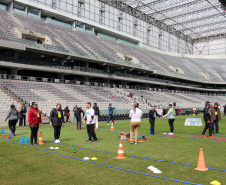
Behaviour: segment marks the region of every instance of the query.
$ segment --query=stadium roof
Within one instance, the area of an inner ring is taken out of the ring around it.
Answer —
[[[162,24],[169,29],[170,28],[176,30],[177,34],[180,34],[190,39],[195,40],[202,38],[213,37],[226,34],[226,16],[225,12],[221,7],[221,3],[217,0],[120,0],[119,2],[138,11],[152,19],[158,22],[160,29]],[[123,10],[126,11],[125,5]],[[108,1],[102,1],[106,3]]]

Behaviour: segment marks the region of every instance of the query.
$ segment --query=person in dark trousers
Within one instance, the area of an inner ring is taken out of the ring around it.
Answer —
[[[151,109],[148,114],[149,114],[149,120],[151,127],[150,126],[150,131],[149,132],[151,136],[156,136],[155,131],[154,133],[154,129],[155,121],[156,117],[160,117],[161,120],[161,117],[157,112],[155,109],[155,107],[152,107],[152,111]]]
[[[114,106],[113,108],[111,103],[110,102],[108,109],[109,113],[109,117],[107,121],[107,125],[108,125],[110,120],[112,120],[115,125],[115,122],[113,118],[113,110],[115,110]]]
[[[76,104],[75,107],[73,109],[74,114],[73,119],[73,123],[78,121],[76,119],[75,113],[78,108]]]
[[[199,114],[199,109],[197,108],[195,112],[196,116]]]
[[[69,119],[70,115],[70,111],[67,105],[63,111],[64,111],[64,116],[66,119],[65,123],[66,122],[67,123]]]
[[[30,136],[31,141],[31,145],[38,145],[37,140],[37,134],[39,129],[39,125],[42,126],[42,123],[41,114],[38,108],[38,106],[36,102],[32,102],[32,106],[28,113],[28,120],[31,132],[31,136]],[[33,138],[35,141],[35,143],[33,143]]]
[[[21,127],[23,122],[23,115],[22,108],[21,106],[18,110],[19,126],[20,127]]]
[[[213,137],[211,131],[212,131],[211,128],[211,123],[213,122],[211,118],[210,111],[210,106],[211,108],[210,103],[210,102],[207,101],[205,105],[205,108],[203,110],[203,115],[205,123],[205,127],[203,131],[201,136],[202,138],[206,138],[205,133],[208,128],[209,130],[209,138],[213,139],[216,137]]]
[[[23,104],[22,109],[23,116],[24,126],[26,126],[26,119],[27,107],[26,109],[25,104]]]
[[[63,110],[61,108],[61,104],[57,104],[55,109],[54,107],[50,113],[50,126],[53,126],[54,130],[54,136],[55,140],[54,143],[56,144],[61,143],[60,139],[59,141],[60,135],[62,124],[64,127],[64,121]]]
[[[86,116],[85,118],[87,126],[87,131],[89,139],[85,142],[94,142],[92,143],[98,142],[94,128],[95,124],[95,118],[94,120],[95,113],[93,108],[91,108],[91,104],[92,103],[88,102],[86,104],[87,111],[86,109]],[[85,120],[83,124],[85,125]],[[93,141],[92,139],[93,137]]]
[[[98,108],[97,103],[94,103],[94,107],[93,107],[95,115],[94,117],[95,121],[95,125],[97,129],[98,128],[98,124],[99,110],[99,106]]]
[[[5,123],[9,118],[8,125],[10,130],[13,136],[15,136],[16,126],[18,119],[18,111],[16,109],[14,104],[13,103],[10,107],[10,108],[7,115],[5,119]]]
[[[75,112],[75,116],[77,121],[77,131],[78,129],[82,130],[81,125],[82,122],[81,121],[82,117],[84,117],[85,113],[84,112],[81,108],[77,108]],[[83,114],[83,115],[81,118],[81,114]]]
[[[224,116],[226,116],[226,105],[225,103],[224,110]]]
[[[221,121],[221,117],[220,110],[218,107],[218,103],[215,103],[213,108],[211,110],[210,108],[211,118],[213,121],[211,124],[211,132],[213,136],[214,132],[214,124],[216,127],[216,134],[219,135],[219,127],[218,122]]]
[[[169,104],[169,109],[167,113],[168,114],[166,114],[162,117],[168,117],[168,122],[170,126],[170,133],[167,134],[169,135],[174,135],[173,130],[174,132],[174,126],[173,126],[175,119],[175,115],[174,117],[175,114],[173,109],[172,104]]]

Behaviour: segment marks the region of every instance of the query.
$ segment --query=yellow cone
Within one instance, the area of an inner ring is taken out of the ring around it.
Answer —
[[[221,185],[221,183],[216,180],[213,181],[209,183],[212,185]]]

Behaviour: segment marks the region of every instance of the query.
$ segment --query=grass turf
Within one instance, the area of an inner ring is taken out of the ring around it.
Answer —
[[[92,184],[134,184],[175,185],[183,183],[133,173],[73,159],[39,150],[31,147],[22,146],[18,144],[5,141],[0,139],[0,145],[1,149],[0,158],[0,184]],[[103,122],[99,123],[101,131],[96,131],[99,143],[86,143],[87,137],[86,130],[74,130],[74,123],[67,123],[61,131],[61,142],[67,146],[53,144],[53,129],[46,125],[41,126],[39,131],[42,131],[44,141],[48,141],[44,145],[34,146],[38,148],[81,159],[85,157],[98,157],[97,163],[103,164],[147,174],[200,184],[210,184],[211,181],[218,180],[222,185],[226,183],[226,171],[210,170],[203,172],[194,170],[195,167],[156,161],[131,157],[121,160],[115,159],[116,154],[112,154],[93,151],[87,149],[102,151],[113,153],[117,153],[119,142],[119,132],[124,131],[129,133],[129,120],[122,120],[115,123],[115,130],[111,132],[110,126]],[[175,132],[178,136],[185,135],[196,135],[192,139],[178,137],[172,138],[161,137],[163,132],[169,132],[169,127],[167,119],[156,119],[155,130],[158,136],[150,138],[149,142],[138,143],[137,145],[129,145],[127,141],[123,141],[125,155],[129,155],[152,159],[156,159],[187,164],[196,165],[198,158],[200,148],[203,148],[207,168],[208,167],[226,170],[225,154],[226,152],[226,142],[207,139],[201,139],[200,136],[203,127],[188,127],[184,126],[185,116],[178,116],[174,122]],[[19,143],[21,136],[30,136],[30,128],[28,127],[17,127],[16,136],[9,140]],[[139,135],[149,136],[149,132],[150,125],[147,119],[143,119]],[[220,134],[219,138],[226,138],[226,133],[225,116],[219,124],[220,130]],[[146,168],[151,165],[161,170],[163,174],[155,174]],[[58,146],[60,150],[48,150],[52,146]],[[0,134],[0,138],[6,139],[6,134]],[[4,129],[8,134],[10,130],[6,127],[0,127]],[[73,153],[72,145],[80,148],[75,148],[76,153]]]

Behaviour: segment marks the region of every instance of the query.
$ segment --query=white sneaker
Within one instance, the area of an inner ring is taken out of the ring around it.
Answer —
[[[58,144],[58,140],[55,140],[54,143],[57,144]]]
[[[168,133],[168,135],[174,135],[174,133]]]
[[[61,142],[58,138],[57,142],[58,140],[58,143],[62,143]]]

